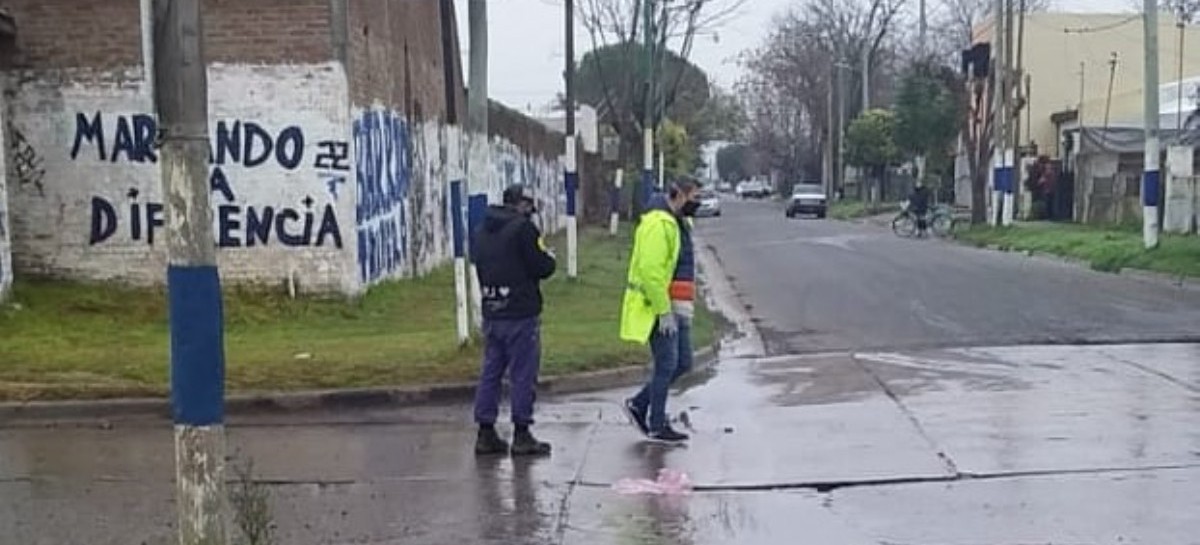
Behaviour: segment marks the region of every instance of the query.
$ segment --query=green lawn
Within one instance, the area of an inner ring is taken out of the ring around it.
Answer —
[[[228,288],[225,295],[227,383],[232,391],[269,391],[413,384],[471,380],[478,370],[479,346],[458,349],[454,340],[454,300],[452,271],[445,267],[424,278],[379,285],[358,301],[292,298],[275,291]],[[168,336],[165,299],[162,291],[22,278],[15,284],[14,297],[0,308],[0,400],[102,398],[167,394]],[[552,375],[644,363],[647,349],[617,339],[620,299],[624,283],[629,236],[611,238],[597,230],[581,236],[580,281],[565,280],[565,263],[556,277],[544,285],[546,311],[543,320],[543,375]],[[714,321],[706,309],[699,309],[696,326],[696,347],[713,343]],[[565,259],[565,242],[557,241],[560,257]]]
[[[1112,227],[1106,228],[1067,224],[1033,223],[1004,228],[975,227],[958,233],[956,238],[978,246],[997,246],[1004,250],[1029,251],[1058,255],[1086,261],[1094,270],[1113,272],[1128,268],[1145,270],[1200,278],[1200,237],[1162,236],[1159,248],[1150,251],[1144,248],[1140,227]]]
[[[844,220],[848,220],[866,217],[881,214],[899,212],[899,204],[895,203],[882,203],[873,208],[863,201],[855,199],[845,199],[840,201],[833,201],[829,207],[828,216],[833,219]]]

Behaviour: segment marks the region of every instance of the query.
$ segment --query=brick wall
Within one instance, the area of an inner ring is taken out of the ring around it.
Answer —
[[[3,56],[6,68],[31,69],[52,69],[86,67],[97,70],[141,65],[140,0],[2,0],[0,5],[8,9],[15,19],[18,29],[15,42]],[[206,0],[203,5],[206,53],[211,62],[269,63],[293,62],[300,63],[329,61],[334,58],[330,30],[331,0]]]
[[[347,4],[348,68],[352,102],[359,107],[379,106],[400,113],[411,122],[447,122],[442,24],[440,0],[412,0],[400,2],[378,2],[345,0]],[[456,112],[461,123],[465,117],[465,97],[457,35],[452,40],[453,77],[456,90]],[[453,17],[453,2],[449,2],[450,10]],[[453,23],[450,28],[456,33]]]

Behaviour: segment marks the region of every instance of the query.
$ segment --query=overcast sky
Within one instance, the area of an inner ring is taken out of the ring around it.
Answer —
[[[489,26],[490,86],[489,93],[491,97],[519,110],[541,109],[561,91],[564,60],[563,22],[563,0],[489,0],[488,5]],[[736,81],[740,72],[735,60],[738,53],[758,45],[766,35],[771,19],[777,14],[791,6],[798,4],[800,0],[751,0],[719,29],[717,39],[710,37],[698,38],[691,59],[721,85],[728,87]],[[1128,11],[1129,0],[1056,0],[1056,11],[1076,11],[1105,12]],[[469,35],[467,31],[467,0],[455,0],[464,56],[469,50]],[[577,56],[581,57],[590,47],[590,39],[581,27],[577,32]],[[930,0],[931,9],[937,9],[938,0]]]

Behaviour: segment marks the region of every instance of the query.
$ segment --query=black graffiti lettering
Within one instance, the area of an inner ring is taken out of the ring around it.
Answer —
[[[221,248],[268,246],[273,236],[280,244],[289,247],[321,247],[332,246],[339,249],[344,246],[335,206],[327,204],[317,212],[301,212],[293,208],[247,207],[234,204],[216,206],[215,221],[216,245]],[[131,241],[154,245],[156,231],[164,226],[164,207],[162,203],[130,203],[127,219],[119,216],[117,207],[103,197],[92,197],[89,241],[92,246],[112,241],[120,235]]]
[[[95,143],[98,151],[98,156],[101,161],[105,161],[106,159],[102,117],[101,113],[97,111],[90,120],[84,113],[76,113],[76,129],[73,147],[70,156],[72,160],[76,159],[85,140],[90,143]]]
[[[220,167],[213,167],[210,177],[210,190],[213,192],[220,192],[227,202],[232,202],[236,199],[230,186],[226,175]]]
[[[218,246],[224,248],[241,246],[241,241],[237,238],[236,233],[241,227],[241,223],[239,218],[240,208],[232,205],[223,205],[218,208]]]
[[[301,163],[303,159],[304,143],[304,138],[303,133],[299,127],[294,126],[290,126],[281,131],[276,141],[275,147],[276,159],[279,164],[286,169],[291,170],[296,169]]]
[[[154,242],[154,234],[157,228],[165,226],[164,209],[164,205],[160,203],[148,203],[146,207],[148,219],[147,238],[147,243],[153,247]]]
[[[342,141],[335,141],[327,140],[318,142],[319,151],[314,164],[315,168],[343,171],[349,171],[348,157],[349,155],[349,143]]]
[[[98,197],[93,197],[92,201],[91,228],[89,239],[89,245],[94,245],[103,242],[113,236],[118,228],[117,221],[116,212],[112,205],[107,201]]]
[[[246,247],[253,247],[259,244],[267,246],[269,241],[273,219],[275,214],[273,208],[268,206],[263,208],[261,214],[253,208],[247,209],[246,222]]]
[[[140,240],[142,235],[142,221],[141,206],[136,201],[130,205],[131,238],[136,241]]]
[[[243,155],[244,165],[249,168],[257,167],[263,164],[271,157],[274,145],[273,141],[270,134],[258,124],[251,122],[247,122],[243,124],[244,132],[244,142]],[[256,141],[261,143],[260,147],[255,145]],[[254,155],[256,151],[260,153],[256,156]]]
[[[301,219],[298,212],[290,208],[286,208],[279,211],[276,215],[276,235],[280,242],[286,246],[304,246],[304,240],[301,236],[288,233],[287,226],[288,221],[297,222]]]
[[[326,237],[332,237],[336,248],[341,248],[343,244],[341,235],[333,205],[327,204],[324,209],[320,226],[317,233],[315,246],[320,247],[324,246]]]
[[[242,152],[242,134],[240,121],[234,121],[231,128],[227,121],[219,121],[217,124],[215,143],[216,153],[215,161],[209,160],[219,165],[224,165],[229,161],[236,163],[241,162]]]

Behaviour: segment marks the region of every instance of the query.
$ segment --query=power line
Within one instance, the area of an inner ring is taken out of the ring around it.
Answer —
[[[1064,33],[1071,34],[1082,34],[1102,32],[1115,29],[1143,18],[1141,14],[1136,14],[1117,22],[1097,27],[1086,27],[1072,28],[1068,27],[1063,29]]]

